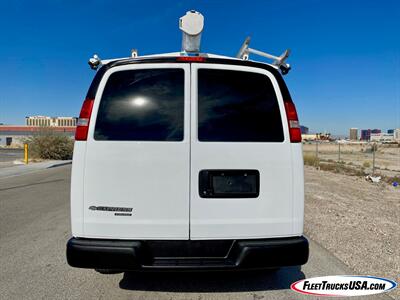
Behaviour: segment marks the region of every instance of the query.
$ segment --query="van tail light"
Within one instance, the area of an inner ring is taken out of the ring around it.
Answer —
[[[82,106],[77,124],[77,126],[75,136],[75,140],[80,141],[86,141],[87,139],[88,132],[90,119],[94,101],[94,99],[85,99]]]
[[[289,130],[290,138],[291,143],[300,143],[302,140],[301,135],[301,131],[299,122],[295,106],[293,102],[291,101],[285,101],[284,103],[287,117]]]

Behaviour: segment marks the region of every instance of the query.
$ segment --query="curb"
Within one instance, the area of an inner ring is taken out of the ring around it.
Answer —
[[[0,179],[17,176],[19,176],[44,170],[67,165],[72,164],[72,160],[67,160],[69,161],[47,161],[26,165],[15,165],[13,166],[0,169]]]
[[[58,167],[72,164],[72,161],[67,161],[69,162],[57,163],[56,163],[46,168],[47,169],[55,168]]]

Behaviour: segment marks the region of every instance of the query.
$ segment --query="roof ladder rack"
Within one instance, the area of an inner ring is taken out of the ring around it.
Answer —
[[[181,52],[177,55],[184,56],[204,56],[208,54],[200,54],[200,46],[202,33],[204,26],[204,16],[200,13],[192,9],[179,19],[179,27],[182,32],[182,45]],[[272,65],[278,68],[283,75],[287,74],[290,71],[291,67],[286,61],[290,53],[289,49],[285,50],[279,57],[265,52],[254,49],[249,47],[250,41],[250,37],[247,37],[245,40],[236,56],[238,59],[248,60],[250,53],[264,57],[273,60]],[[131,57],[118,58],[102,60],[96,53],[91,57],[88,62],[91,69],[96,70],[100,67],[113,61],[134,59],[139,57],[137,49],[131,49]]]
[[[89,59],[88,63],[91,69],[96,70],[101,66],[106,64],[112,61],[126,59],[133,58],[137,58],[139,57],[137,49],[131,49],[131,56],[129,57],[119,58],[103,60],[96,54],[95,54]]]
[[[249,58],[250,53],[268,58],[273,60],[273,65],[274,65],[279,68],[279,69],[283,75],[287,74],[290,71],[291,67],[288,63],[285,62],[288,57],[289,57],[290,53],[290,49],[285,50],[280,56],[271,55],[271,54],[265,52],[250,48],[249,45],[250,41],[250,37],[247,37],[245,40],[236,56],[236,57],[244,60],[248,60]]]

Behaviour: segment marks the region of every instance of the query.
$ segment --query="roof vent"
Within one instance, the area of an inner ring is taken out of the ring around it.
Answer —
[[[192,10],[187,12],[184,16],[179,19],[179,27],[183,34],[182,37],[182,52],[189,54],[194,54],[200,52],[201,33],[202,33],[204,25],[204,18],[202,14],[194,10]]]

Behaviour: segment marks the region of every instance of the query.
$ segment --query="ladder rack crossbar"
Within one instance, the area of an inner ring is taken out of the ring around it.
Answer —
[[[247,60],[249,59],[249,53],[257,55],[273,60],[272,64],[279,68],[279,69],[284,75],[288,73],[291,68],[289,64],[285,62],[287,58],[288,58],[290,54],[290,50],[288,49],[283,52],[280,56],[276,56],[259,50],[255,49],[249,47],[250,41],[250,37],[247,37],[239,50],[239,51],[236,56],[236,57],[240,59]]]

